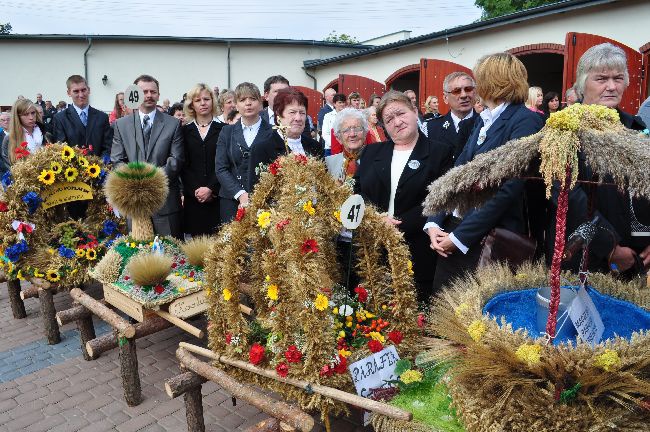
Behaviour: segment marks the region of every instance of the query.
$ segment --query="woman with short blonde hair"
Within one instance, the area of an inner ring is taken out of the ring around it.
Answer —
[[[541,108],[543,101],[543,93],[541,88],[536,86],[529,87],[527,100],[525,104],[527,108],[534,112],[541,114],[543,114]]]
[[[206,92],[208,93],[212,101],[210,114],[213,118],[217,115],[218,107],[216,97],[213,92],[213,91],[208,85],[203,83],[199,83],[186,93],[186,97],[184,103],[184,109],[185,119],[186,123],[189,123],[196,119],[197,114],[193,103],[194,99],[198,97],[201,93]]]

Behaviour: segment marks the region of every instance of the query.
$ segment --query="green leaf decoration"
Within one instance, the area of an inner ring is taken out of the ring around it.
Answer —
[[[401,359],[397,362],[395,370],[395,375],[400,376],[406,371],[411,369],[412,365],[411,361],[405,359]]]

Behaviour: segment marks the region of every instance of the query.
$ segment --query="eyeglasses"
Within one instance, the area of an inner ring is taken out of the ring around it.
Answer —
[[[359,133],[364,131],[363,127],[349,127],[347,128],[342,130],[341,133],[345,135],[346,134],[354,133],[353,134]]]
[[[464,87],[459,87],[455,88],[450,91],[446,92],[446,93],[455,95],[456,96],[460,95],[463,90],[466,94],[467,93],[473,92],[475,90],[475,86],[468,86]]]

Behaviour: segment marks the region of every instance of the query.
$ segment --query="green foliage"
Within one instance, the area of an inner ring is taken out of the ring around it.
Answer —
[[[356,44],[360,42],[354,37],[347,34],[343,33],[339,35],[334,29],[324,40],[325,42],[329,42],[349,44]]]
[[[249,335],[249,339],[252,344],[256,342],[264,346],[265,346],[268,340],[270,334],[270,330],[263,328],[260,322],[256,320],[252,320],[249,324],[250,331]]]
[[[558,0],[475,0],[475,5],[483,9],[482,20],[493,18],[512,13],[544,5],[558,2]]]
[[[397,363],[394,372],[396,376],[400,376],[406,371],[412,368],[412,364],[409,360],[405,359],[400,359]]]
[[[10,23],[6,23],[4,24],[0,24],[0,34],[10,34],[12,30],[12,27]]]

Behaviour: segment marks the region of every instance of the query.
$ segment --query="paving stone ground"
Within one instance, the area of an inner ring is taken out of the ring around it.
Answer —
[[[25,299],[27,318],[19,320],[13,319],[8,299],[6,284],[0,285],[0,432],[29,432],[52,431],[58,432],[147,431],[187,431],[183,398],[170,399],[164,391],[164,381],[180,372],[174,353],[180,341],[201,344],[198,340],[176,328],[171,328],[153,335],[137,340],[139,370],[142,386],[143,401],[138,407],[129,407],[124,403],[117,350],[108,351],[95,361],[85,361],[81,354],[77,332],[72,323],[62,327],[62,343],[48,346],[43,333],[38,299]],[[208,382],[202,388],[206,431],[242,431],[269,416],[240,400],[233,407],[230,395],[215,384]],[[354,420],[348,418],[332,419],[332,432],[358,432],[371,430],[358,425],[359,414],[355,413]],[[70,307],[71,301],[67,292],[55,295],[55,305],[58,311]],[[111,329],[102,321],[95,321],[97,336]],[[101,296],[101,289],[94,287],[88,291],[96,297]],[[325,430],[320,423],[316,431]]]

